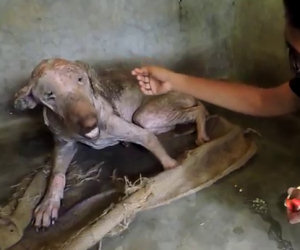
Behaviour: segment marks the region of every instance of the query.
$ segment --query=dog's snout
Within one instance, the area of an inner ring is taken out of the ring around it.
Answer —
[[[100,133],[98,126],[98,120],[97,111],[93,105],[86,96],[83,96],[79,94],[71,94],[66,97],[65,114],[66,122],[72,127],[74,132],[79,134],[82,136],[95,139]]]
[[[88,133],[97,127],[98,124],[97,117],[93,115],[89,115],[85,117],[80,120],[80,125],[81,129],[84,134]]]
[[[87,132],[88,132],[93,129],[97,126],[97,118],[95,116],[91,115],[90,115],[86,117],[82,118],[80,124],[83,129],[87,130]]]

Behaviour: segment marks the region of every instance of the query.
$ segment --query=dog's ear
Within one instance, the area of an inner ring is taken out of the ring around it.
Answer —
[[[15,96],[14,105],[15,109],[20,110],[32,109],[36,107],[37,106],[37,102],[34,98],[32,94],[32,89],[35,83],[35,80],[31,78],[28,83],[15,94]]]
[[[38,80],[49,66],[54,62],[54,59],[44,59],[35,67],[31,74],[31,76],[27,84],[22,88],[15,94],[15,98],[14,105],[15,109],[20,110],[32,109],[36,107],[38,103],[37,101],[32,94],[32,90],[33,88],[36,84]]]

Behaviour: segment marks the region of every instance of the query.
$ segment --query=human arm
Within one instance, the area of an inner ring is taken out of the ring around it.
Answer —
[[[166,69],[154,66],[147,66],[149,67],[137,68],[131,73],[136,76],[142,90],[144,94],[149,95],[163,94],[169,91],[177,91],[192,95],[199,99],[230,110],[255,116],[275,116],[287,114],[296,111],[299,106],[299,99],[292,91],[289,86],[289,83],[287,82],[277,87],[269,88],[262,88],[239,83],[222,81],[190,76],[173,72]]]

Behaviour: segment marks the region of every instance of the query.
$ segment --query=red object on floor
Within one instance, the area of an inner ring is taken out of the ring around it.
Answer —
[[[292,212],[300,212],[300,199],[293,198],[295,199],[286,199],[286,200],[285,204],[288,209]]]

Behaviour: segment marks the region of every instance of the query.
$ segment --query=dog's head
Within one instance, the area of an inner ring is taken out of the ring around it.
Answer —
[[[63,119],[64,123],[71,132],[76,133],[89,138],[97,137],[99,133],[98,124],[98,118],[96,109],[94,105],[94,98],[92,84],[93,78],[95,78],[95,72],[85,64],[80,62],[73,62],[57,58],[44,60],[36,66],[32,73],[27,85],[17,92],[15,98],[15,108],[20,110],[31,109],[35,108],[38,104],[42,104],[51,110]]]

